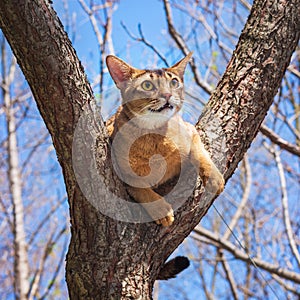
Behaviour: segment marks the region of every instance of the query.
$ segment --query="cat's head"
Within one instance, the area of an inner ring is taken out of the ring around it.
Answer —
[[[149,128],[162,126],[166,121],[177,113],[182,106],[184,98],[184,90],[183,79],[186,66],[192,55],[190,52],[187,56],[175,64],[171,67],[154,70],[146,70],[136,69],[115,56],[109,55],[106,59],[108,69],[117,87],[120,89],[122,97],[122,104],[127,110],[131,118],[138,118],[142,124],[139,124]]]

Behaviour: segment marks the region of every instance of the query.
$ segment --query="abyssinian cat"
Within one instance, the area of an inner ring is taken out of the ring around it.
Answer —
[[[115,56],[109,55],[106,59],[108,69],[117,87],[121,91],[122,103],[115,115],[107,121],[107,126],[112,142],[117,137],[119,142],[117,147],[113,148],[119,170],[126,181],[129,194],[138,202],[144,206],[148,213],[156,223],[165,226],[170,226],[174,220],[174,213],[171,205],[160,195],[154,191],[155,187],[168,181],[178,175],[185,160],[191,161],[196,167],[203,183],[215,194],[221,193],[224,188],[224,178],[212,161],[208,153],[205,149],[194,126],[184,121],[178,113],[184,103],[184,72],[192,54],[191,53],[171,67],[154,70],[146,70],[136,69]],[[151,206],[146,205],[155,201],[156,205]]]

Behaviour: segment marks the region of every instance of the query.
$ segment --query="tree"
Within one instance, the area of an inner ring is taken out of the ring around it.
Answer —
[[[64,175],[70,205],[71,225],[71,241],[67,258],[67,280],[71,299],[117,299],[122,297],[132,299],[150,299],[153,284],[163,263],[177,246],[191,231],[206,213],[213,201],[200,193],[199,185],[194,192],[194,196],[189,198],[177,212],[175,224],[170,228],[161,228],[152,223],[140,224],[123,223],[107,217],[100,213],[88,202],[78,186],[72,166],[72,143],[76,124],[83,112],[89,116],[88,130],[84,142],[89,142],[97,137],[97,161],[100,173],[104,175],[111,188],[126,199],[127,195],[122,184],[111,171],[109,158],[107,154],[109,146],[104,124],[97,114],[92,91],[74,51],[57,17],[47,1],[6,1],[0,3],[0,20],[1,27],[14,52],[33,93],[39,109],[52,138]],[[221,161],[219,151],[221,146],[218,142],[221,133],[226,142],[224,175],[227,180],[233,173],[256,134],[262,121],[272,102],[299,38],[299,1],[256,1],[243,31],[236,49],[223,77],[219,83],[196,127],[209,147],[215,161]],[[211,141],[205,133],[205,129],[213,126],[212,121],[218,123],[222,129]],[[77,153],[80,161],[87,161],[90,153]],[[177,39],[177,46],[182,47],[181,39]],[[175,33],[170,26],[170,32]]]

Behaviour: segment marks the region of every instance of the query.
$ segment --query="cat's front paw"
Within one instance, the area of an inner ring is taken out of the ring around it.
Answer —
[[[224,177],[216,167],[215,166],[212,170],[210,175],[208,179],[207,180],[205,188],[211,193],[217,195],[221,194],[224,189],[225,183]]]
[[[172,224],[174,221],[173,209],[172,212],[171,212],[165,217],[161,219],[156,220],[156,223],[159,225],[161,225],[165,227],[172,225]]]
[[[149,206],[147,210],[150,215],[155,221],[158,225],[161,225],[165,227],[168,226],[172,225],[174,221],[174,212],[171,205],[164,199],[163,198],[155,202],[155,206],[151,208]]]
[[[174,221],[174,212],[171,205],[164,200],[162,205],[160,205],[159,210],[160,208],[160,212],[159,213],[164,217],[155,220],[157,224],[161,225],[165,227],[172,225],[172,224]]]

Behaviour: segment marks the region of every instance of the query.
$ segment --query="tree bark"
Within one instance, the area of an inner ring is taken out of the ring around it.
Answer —
[[[213,199],[201,194],[198,186],[193,194],[175,214],[175,223],[169,228],[162,228],[153,222],[138,224],[120,222],[103,215],[88,202],[79,187],[72,166],[72,144],[75,128],[80,116],[84,113],[88,116],[88,129],[81,143],[87,143],[97,135],[97,160],[100,170],[113,190],[126,199],[126,193],[122,184],[111,172],[108,140],[104,124],[96,109],[93,94],[77,56],[58,18],[48,2],[44,0],[2,0],[0,4],[0,25],[13,50],[30,86],[42,116],[51,135],[63,173],[69,199],[71,223],[71,240],[67,258],[67,282],[71,299],[151,299],[153,284],[161,266],[168,257],[199,222],[212,204]],[[236,49],[223,77],[212,96],[197,125],[197,129],[209,147],[214,159],[223,162],[223,170],[226,180],[231,176],[254,138],[268,110],[299,39],[300,20],[299,16],[300,0],[260,0],[255,2]],[[89,154],[77,151],[76,160],[85,162]],[[215,124],[219,125],[212,135],[207,134],[211,127],[215,129]]]

